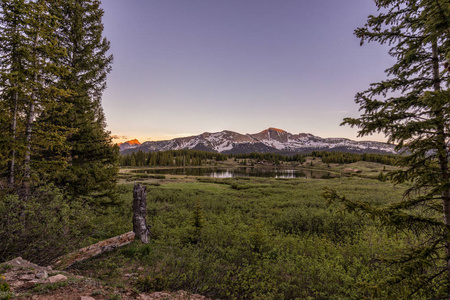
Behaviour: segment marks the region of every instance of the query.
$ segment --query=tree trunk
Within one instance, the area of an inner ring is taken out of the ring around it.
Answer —
[[[144,243],[149,243],[149,236],[150,232],[149,230],[150,226],[146,222],[147,207],[146,198],[147,194],[146,187],[139,184],[135,184],[133,194],[134,201],[133,202],[133,231],[135,234],[137,239],[139,239]]]
[[[13,94],[12,117],[10,131],[11,129],[11,136],[12,142],[11,149],[11,159],[9,165],[9,183],[12,188],[15,183],[15,173],[16,165],[15,167],[16,155],[17,143],[16,139],[17,127],[18,103],[17,81],[13,85],[16,89]],[[19,72],[18,67],[20,58],[19,57],[17,48],[17,44],[13,42],[12,49],[12,65],[13,63],[12,70],[14,72]],[[18,34],[18,24],[17,15],[14,19],[13,28],[14,35]]]
[[[11,128],[11,136],[12,142],[11,149],[12,147],[11,154],[11,159],[9,165],[9,183],[12,187],[15,183],[15,168],[16,146],[17,146],[16,139],[17,121],[18,99],[18,92],[16,91],[14,92],[13,101],[12,115]]]
[[[30,101],[28,119],[27,117],[26,134],[26,150],[24,164],[25,169],[24,176],[25,200],[28,201],[30,192],[31,170],[31,149],[32,129],[34,121],[35,113],[35,103],[37,99],[37,95],[36,88],[33,88],[33,90]],[[37,33],[35,38],[34,45],[34,60],[35,58],[34,66],[33,83],[37,85],[38,79],[38,56],[37,49],[39,41],[39,33]]]
[[[118,248],[126,245],[130,243],[134,240],[135,236],[134,232],[127,232],[127,233],[105,240],[101,241],[97,243],[81,249],[75,251],[71,253],[58,258],[53,266],[57,268],[61,268],[64,269],[69,267],[77,262],[83,261],[103,253],[114,250]]]
[[[447,121],[443,116],[442,109],[436,112],[435,118],[439,123],[437,126],[437,153],[440,172],[441,184],[446,185],[449,180],[449,174],[447,152],[447,145],[446,141],[447,135],[445,127]],[[447,257],[446,265],[447,271],[447,279],[450,284],[450,188],[446,188],[441,191],[441,196],[443,208],[443,221],[446,227],[446,230],[444,235],[445,243],[445,249]],[[438,46],[435,40],[432,44],[432,55],[433,71],[434,91],[439,92],[441,88],[440,84],[441,80],[439,70],[439,59]],[[450,290],[447,298],[450,300]]]

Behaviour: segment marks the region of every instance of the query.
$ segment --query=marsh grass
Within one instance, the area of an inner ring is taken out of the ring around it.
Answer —
[[[378,279],[388,275],[396,267],[383,264],[381,257],[397,253],[403,249],[407,240],[401,235],[391,235],[378,224],[371,220],[340,212],[338,207],[327,203],[321,196],[324,188],[333,188],[346,195],[378,205],[400,201],[404,188],[376,180],[353,177],[336,179],[318,180],[299,179],[281,180],[264,178],[226,179],[201,178],[195,182],[176,182],[148,187],[148,219],[151,226],[151,244],[145,245],[135,242],[114,253],[104,255],[77,265],[78,270],[108,281],[117,282],[123,272],[139,274],[133,284],[141,291],[182,290],[222,299],[363,299],[368,298],[392,299],[405,297],[407,289],[380,290],[376,284]],[[131,217],[132,185],[128,184],[121,187],[124,206],[107,212],[99,224],[104,224],[104,228],[99,230],[92,240],[115,235],[131,230]]]

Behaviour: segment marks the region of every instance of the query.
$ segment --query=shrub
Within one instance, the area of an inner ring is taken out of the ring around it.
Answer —
[[[84,236],[88,234],[92,228],[92,211],[83,204],[84,199],[69,201],[62,191],[51,185],[41,187],[34,191],[28,202],[25,202],[17,196],[0,191],[0,214],[2,218],[0,222],[0,261],[4,261],[19,256],[39,264],[48,264],[54,259],[66,253],[79,246]]]
[[[0,292],[8,292],[10,291],[10,287],[8,283],[5,281],[5,277],[2,275],[0,275]]]
[[[15,296],[15,294],[11,292],[7,291],[0,291],[0,300],[6,300],[13,299]]]

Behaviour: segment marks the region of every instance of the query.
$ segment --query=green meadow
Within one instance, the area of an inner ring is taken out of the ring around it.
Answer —
[[[130,285],[137,291],[143,292],[168,290],[172,291],[183,290],[204,295],[213,299],[406,299],[412,289],[405,283],[393,287],[377,284],[392,275],[398,266],[386,263],[383,258],[396,256],[409,244],[415,242],[403,234],[388,232],[377,222],[366,217],[346,213],[336,204],[330,204],[321,196],[326,189],[334,189],[350,199],[366,201],[376,206],[401,201],[406,186],[394,186],[388,182],[377,180],[375,175],[384,168],[381,164],[374,170],[363,163],[367,171],[332,179],[300,179],[244,178],[217,179],[204,177],[192,178],[184,176],[148,176],[124,174],[120,186],[121,206],[107,209],[104,215],[98,218],[99,229],[94,236],[87,240],[87,244],[132,230],[132,192],[135,180],[147,185],[148,222],[151,226],[151,243],[144,245],[137,241],[116,251],[77,264],[71,268],[84,275],[92,276],[116,285]],[[368,171],[372,176],[363,177]]]

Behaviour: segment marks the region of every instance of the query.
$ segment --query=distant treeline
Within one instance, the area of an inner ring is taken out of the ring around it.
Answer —
[[[320,157],[324,163],[334,163],[343,164],[352,163],[360,161],[374,162],[389,165],[394,165],[399,155],[385,154],[369,154],[367,153],[361,154],[342,152],[313,151],[312,154],[313,157]]]
[[[239,154],[233,154],[227,155],[219,153],[191,150],[169,150],[171,151],[151,152],[147,153],[140,151],[120,156],[120,166],[171,166],[175,167],[186,166],[199,166],[214,162],[224,161],[231,157],[236,160],[248,160],[254,163],[269,163],[278,165],[283,162],[291,162],[304,163],[307,156],[321,158],[324,163],[334,163],[343,164],[352,163],[360,161],[374,162],[389,165],[394,165],[398,156],[390,154],[361,154],[341,152],[314,151],[310,154],[304,154],[286,155],[274,153],[261,153]]]
[[[212,161],[221,161],[226,160],[229,156],[222,154],[202,151],[188,150],[169,150],[171,151],[151,152],[147,153],[140,151],[121,156],[119,161],[121,166],[172,166],[176,167],[183,166],[200,166]]]
[[[237,160],[238,159],[245,159],[254,160],[257,162],[266,162],[275,164],[279,164],[281,162],[297,162],[301,163],[305,162],[305,157],[310,155],[301,154],[289,155],[285,155],[273,153],[251,153],[249,154],[238,154],[230,155],[228,156],[233,157]]]

